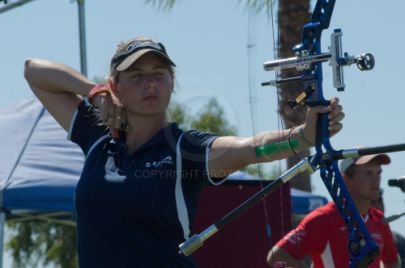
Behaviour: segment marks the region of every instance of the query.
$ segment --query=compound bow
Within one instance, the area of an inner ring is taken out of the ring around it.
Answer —
[[[302,43],[294,47],[296,57],[272,62],[266,62],[264,66],[265,70],[271,70],[275,68],[282,69],[296,67],[302,70],[302,76],[272,81],[277,84],[294,80],[299,80],[303,82],[303,92],[294,100],[290,102],[291,108],[303,102],[310,106],[328,105],[328,101],[324,98],[322,85],[323,79],[322,62],[329,61],[333,71],[334,87],[339,91],[343,91],[345,87],[343,79],[343,66],[356,63],[360,70],[371,70],[374,66],[374,57],[370,54],[364,54],[357,57],[342,54],[341,29],[335,29],[331,37],[331,44],[329,53],[321,53],[321,39],[322,31],[328,29],[336,0],[318,0],[313,11],[311,21],[303,27]],[[379,252],[378,247],[371,237],[361,216],[358,212],[342,178],[338,166],[338,161],[331,158],[335,151],[330,143],[328,127],[328,114],[320,114],[318,118],[315,147],[316,153],[311,165],[319,166],[321,177],[347,226],[349,234],[350,267],[367,266]]]
[[[359,149],[339,150],[334,150],[330,143],[328,127],[328,114],[321,114],[318,119],[316,135],[315,154],[301,161],[218,221],[199,234],[194,235],[179,246],[180,254],[189,255],[203,245],[204,241],[210,237],[270,193],[299,173],[306,172],[313,173],[316,169],[320,169],[320,175],[348,228],[349,236],[350,267],[365,267],[372,262],[374,257],[379,254],[379,248],[370,235],[361,216],[356,208],[339,171],[338,164],[338,159],[359,157],[365,155],[394,152],[405,150],[405,144],[393,145]],[[352,64],[356,64],[360,70],[371,70],[374,66],[374,56],[368,53],[357,56],[351,56],[346,53],[342,54],[341,30],[337,29],[332,33],[330,51],[326,53],[321,53],[321,32],[329,27],[330,22],[336,0],[317,0],[310,22],[303,27],[302,43],[294,47],[296,57],[265,62],[263,67],[266,71],[296,68],[302,72],[300,76],[275,80],[263,83],[262,85],[277,85],[294,81],[303,81],[303,91],[295,100],[289,101],[289,105],[293,108],[298,105],[304,103],[310,106],[323,105],[328,105],[329,101],[324,98],[322,84],[323,79],[322,68],[322,63],[328,60],[333,70],[333,85],[339,91],[343,91],[345,87],[343,76],[343,67]]]

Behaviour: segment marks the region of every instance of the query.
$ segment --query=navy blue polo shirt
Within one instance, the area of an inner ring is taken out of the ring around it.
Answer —
[[[174,122],[164,128],[131,155],[124,154],[120,166],[108,152],[111,148],[111,137],[105,128],[97,124],[98,119],[97,110],[84,101],[79,105],[72,122],[69,132],[70,139],[81,147],[87,158],[76,190],[75,203],[76,207],[79,263],[80,267],[196,267],[191,257],[185,257],[178,254],[178,245],[188,238],[191,224],[195,215],[198,197],[202,186],[210,181],[206,171],[208,149],[217,136],[212,134],[198,131],[181,131]]]

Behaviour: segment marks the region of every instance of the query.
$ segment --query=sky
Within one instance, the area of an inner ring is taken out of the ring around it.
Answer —
[[[127,0],[108,1],[104,0],[86,0],[86,29],[88,74],[89,78],[106,76],[109,62],[118,41],[125,40],[141,35],[149,36],[164,43],[170,56],[177,64],[177,85],[175,99],[195,113],[212,97],[216,97],[225,110],[229,122],[237,127],[240,136],[249,136],[259,131],[280,129],[277,107],[276,89],[270,87],[262,88],[259,83],[274,79],[274,73],[264,71],[262,67],[263,62],[274,59],[271,18],[262,13],[252,16],[249,25],[248,12],[235,0],[216,0],[194,1],[179,0],[172,11],[159,11],[143,1]],[[401,0],[382,1],[370,0],[342,1],[337,0],[329,29],[323,32],[322,47],[326,53],[330,42],[330,33],[337,28],[342,29],[343,50],[354,56],[368,51],[375,56],[376,64],[372,71],[361,72],[354,66],[345,68],[346,91],[338,92],[333,88],[331,68],[324,63],[324,91],[327,98],[338,96],[346,114],[343,130],[330,141],[335,149],[347,149],[358,145],[375,146],[404,143],[405,126],[403,116],[405,93],[402,80],[403,63],[405,59],[402,46],[405,42],[402,18],[405,2]],[[16,9],[0,14],[0,75],[3,86],[0,102],[0,110],[32,95],[23,77],[24,60],[30,57],[44,58],[60,62],[79,70],[80,64],[77,3],[70,0],[36,0]],[[405,152],[389,154],[393,163],[383,168],[381,185],[384,190],[387,216],[405,211],[405,194],[397,188],[388,187],[387,180],[405,175]],[[329,197],[318,173],[312,175],[314,192]],[[405,235],[405,217],[390,224],[392,229]],[[248,35],[252,49],[248,50]],[[249,88],[253,94],[249,98]],[[252,106],[254,111],[252,116],[250,110]],[[251,78],[249,87],[249,73]]]

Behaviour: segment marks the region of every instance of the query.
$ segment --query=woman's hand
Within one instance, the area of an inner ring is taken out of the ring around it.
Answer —
[[[108,90],[108,92],[104,92],[99,94],[94,98],[93,103],[100,111],[100,120],[102,124],[110,128],[112,136],[115,138],[118,138],[119,129],[120,130],[124,128],[126,124],[125,111],[122,104],[120,102],[117,97],[113,94],[111,90]]]
[[[339,105],[339,100],[336,96],[330,100],[329,106],[320,106],[310,107],[307,112],[306,122],[305,122],[303,130],[304,136],[313,144],[315,144],[316,128],[317,121],[319,113],[328,113],[329,124],[328,128],[330,137],[334,136],[337,133],[341,130],[343,126],[341,122],[345,116],[343,109],[341,105]]]

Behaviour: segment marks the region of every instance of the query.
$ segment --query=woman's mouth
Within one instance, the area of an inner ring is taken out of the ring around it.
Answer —
[[[145,101],[154,101],[160,99],[156,96],[150,95],[152,96],[147,96],[142,99]]]

